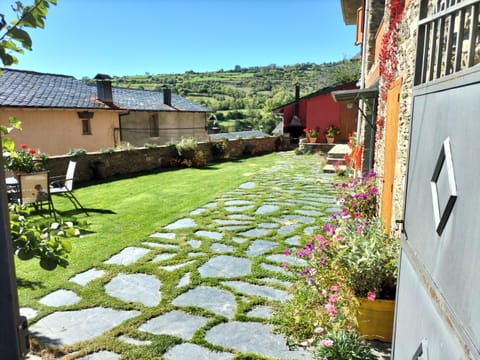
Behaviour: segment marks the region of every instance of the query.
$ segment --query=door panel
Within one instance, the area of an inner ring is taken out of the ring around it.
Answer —
[[[393,82],[391,87],[388,91],[387,96],[387,103],[386,134],[384,158],[384,174],[382,194],[381,212],[381,216],[387,232],[390,232],[392,216],[393,188],[395,174],[395,170],[397,146],[397,140],[399,113],[399,98],[401,89],[402,79],[400,78]]]
[[[480,100],[480,77],[478,72],[465,77],[462,84],[454,87],[445,82],[416,91],[414,95],[410,139],[410,146],[404,219],[405,243],[402,247],[403,255],[413,267],[414,271],[406,275],[402,268],[400,273],[395,342],[395,354],[408,342],[408,338],[436,338],[439,344],[449,344],[445,334],[439,330],[447,325],[450,336],[480,358],[480,305],[478,301],[480,293],[480,162],[478,158],[480,151]],[[417,326],[423,312],[426,318],[442,320],[443,324],[434,321],[423,328]],[[438,218],[443,218],[445,226],[441,229]],[[451,359],[440,352],[438,359]],[[410,307],[418,300],[415,311]],[[420,300],[423,296],[428,300],[428,304]],[[439,212],[435,217],[436,206]],[[408,328],[411,334],[405,333]]]

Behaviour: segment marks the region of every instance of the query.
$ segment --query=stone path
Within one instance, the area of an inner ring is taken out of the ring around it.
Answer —
[[[123,354],[117,349],[146,348],[153,346],[156,336],[171,336],[179,340],[162,355],[166,359],[232,359],[240,353],[251,353],[275,359],[311,359],[312,355],[304,349],[290,349],[282,335],[275,334],[269,320],[272,315],[272,304],[289,298],[288,288],[295,271],[299,271],[306,263],[284,255],[285,249],[299,246],[315,232],[321,219],[327,218],[331,212],[337,211],[332,199],[329,175],[322,174],[318,157],[278,154],[281,162],[255,176],[234,190],[218,196],[216,200],[191,212],[188,217],[179,219],[144,239],[132,239],[132,245],[89,269],[72,277],[64,287],[39,299],[40,309],[25,308],[21,310],[35,321],[30,327],[32,334],[46,344],[52,346],[68,346],[79,351],[78,343],[92,340],[111,330],[116,338],[109,342],[123,345],[81,354],[77,359],[119,359]],[[104,289],[98,293],[99,305],[88,309],[82,307],[82,299],[74,289],[87,289],[101,280]],[[122,325],[130,321],[137,321],[135,330],[123,334]],[[102,298],[114,298],[121,306],[115,307],[103,306]],[[38,311],[46,307],[51,310],[47,315],[37,320]],[[141,272],[139,268],[151,269],[153,263],[156,270]],[[174,295],[165,301],[166,292]]]

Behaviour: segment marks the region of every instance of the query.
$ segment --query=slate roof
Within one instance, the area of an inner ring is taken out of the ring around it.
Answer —
[[[208,108],[194,103],[176,94],[172,94],[172,107],[165,105],[163,101],[163,92],[112,87],[112,91],[114,104],[107,104],[98,100],[96,86],[88,85],[71,76],[10,69],[3,69],[3,73],[0,77],[0,106],[9,107],[50,108],[89,109],[119,109],[137,111],[170,111],[211,112]]]

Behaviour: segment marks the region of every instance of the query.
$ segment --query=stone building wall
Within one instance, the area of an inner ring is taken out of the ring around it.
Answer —
[[[140,173],[159,171],[163,169],[171,168],[172,164],[171,160],[177,158],[177,152],[174,145],[149,148],[138,148],[126,150],[120,150],[109,153],[94,152],[78,156],[57,156],[49,158],[43,161],[43,167],[49,171],[50,177],[65,175],[68,164],[70,160],[76,161],[77,165],[75,175],[75,183],[82,183],[128,176]],[[266,138],[230,140],[228,143],[228,152],[225,158],[239,158],[253,156],[270,153],[276,151],[276,143],[277,137],[269,137]],[[198,143],[198,148],[204,152],[208,163],[219,159],[214,159],[212,155],[210,142]]]
[[[394,224],[396,219],[403,219],[403,213],[406,178],[409,144],[410,122],[412,107],[415,65],[417,34],[420,6],[420,0],[410,0],[405,7],[402,20],[398,27],[398,46],[396,52],[398,63],[397,74],[396,78],[402,78],[402,83],[400,95],[399,127],[397,138],[394,190],[393,195],[392,224]],[[375,169],[378,180],[378,188],[382,188],[385,141],[385,131],[382,131],[376,142],[376,160]],[[377,114],[380,116],[386,116],[386,110]]]

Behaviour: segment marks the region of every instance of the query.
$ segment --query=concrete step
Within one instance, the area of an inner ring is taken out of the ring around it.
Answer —
[[[337,168],[332,164],[328,164],[324,166],[323,171],[325,173],[335,173],[337,172]],[[345,171],[347,170],[347,166],[345,165],[339,165],[338,168],[338,170]]]
[[[345,144],[337,144],[327,152],[327,163],[323,170],[326,173],[336,173],[336,168],[343,171],[347,169],[344,158],[346,154],[349,154],[351,150],[349,146]]]

